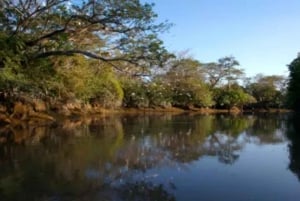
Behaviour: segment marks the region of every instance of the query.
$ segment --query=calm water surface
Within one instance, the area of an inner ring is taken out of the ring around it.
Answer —
[[[51,125],[20,125],[16,127],[7,126],[0,129],[0,200],[8,200],[21,201],[25,200],[66,201],[72,200],[101,201],[148,201],[152,200],[213,201],[223,200],[234,201],[260,200],[265,201],[298,201],[300,197],[300,126],[296,116],[290,115],[277,115],[245,115],[241,116],[219,115],[146,115],[114,116],[98,118],[74,119]]]

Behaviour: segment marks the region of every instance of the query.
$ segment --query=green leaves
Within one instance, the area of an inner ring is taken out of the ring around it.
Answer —
[[[276,108],[282,107],[285,103],[286,89],[285,82],[285,78],[282,76],[274,76],[276,75],[269,76],[257,75],[254,81],[246,86],[246,88],[247,92],[251,94],[257,101],[255,105],[256,105],[256,107],[264,108],[266,109],[271,107]]]
[[[297,58],[292,61],[288,67],[289,67],[290,74],[289,74],[288,93],[288,102],[291,108],[295,109],[296,111],[300,111],[300,105],[299,107],[300,99],[300,57],[298,56]]]
[[[230,89],[223,88],[215,89],[215,98],[216,104],[220,107],[222,107],[230,109],[230,108],[235,106],[238,107],[242,107],[247,104],[254,103],[255,101],[255,99],[250,95],[245,92],[239,87],[234,87]]]
[[[81,100],[85,102],[92,102],[96,104],[100,105],[104,107],[111,107],[120,106],[123,98],[123,91],[119,82],[111,69],[111,67],[102,62],[95,62],[88,60],[82,56],[77,56],[75,57],[66,57],[56,61],[55,65],[56,69],[56,75],[59,79],[62,84],[60,91],[65,91],[62,98],[75,98]]]
[[[127,79],[126,78],[122,80],[122,86],[124,93],[123,106],[126,107],[138,107],[136,108],[143,107],[148,107],[149,105],[149,101],[146,92],[148,91],[147,90],[144,83],[138,80],[135,80]]]
[[[88,0],[82,3],[76,1],[58,0],[44,0],[38,1],[25,0],[21,1],[0,1],[0,83],[1,91],[10,91],[15,90],[37,95],[54,96],[61,99],[74,98],[89,102],[93,101],[105,107],[113,107],[121,104],[124,95],[116,71],[131,74],[142,74],[149,73],[151,68],[161,65],[171,56],[164,47],[162,42],[158,37],[158,33],[168,28],[170,24],[164,23],[155,23],[156,15],[152,8],[154,4],[142,3],[138,0],[129,1],[115,0]],[[91,59],[98,59],[97,63]]]
[[[111,64],[118,69],[127,68],[128,64],[138,66],[144,71],[154,66],[161,65],[171,56],[164,47],[162,42],[157,35],[169,27],[169,23],[154,23],[157,16],[152,10],[153,4],[141,3],[137,0],[132,1],[108,0],[91,0],[81,3],[74,1],[61,0],[37,1],[25,0],[2,3],[0,18],[0,37],[5,36],[5,41],[2,40],[1,46],[5,50],[11,50],[14,57],[10,56],[8,60],[6,55],[0,55],[0,67],[4,65],[4,61],[10,61],[16,57],[21,67],[26,67],[25,64],[40,58],[67,56],[72,56],[79,54]]]
[[[162,77],[165,79],[165,83],[169,86],[172,94],[172,104],[176,106],[185,107],[194,106],[205,107],[213,105],[211,94],[207,86],[204,82],[204,77],[201,63],[199,61],[189,58],[184,58],[182,59],[174,59],[170,64],[170,70]]]
[[[233,57],[232,56],[228,57],[224,57],[219,59],[217,63],[209,63],[204,65],[204,70],[205,72],[211,88],[213,88],[221,84],[225,79],[227,82],[228,86],[242,77],[244,74],[243,70],[236,67],[237,66],[239,66],[239,62]]]

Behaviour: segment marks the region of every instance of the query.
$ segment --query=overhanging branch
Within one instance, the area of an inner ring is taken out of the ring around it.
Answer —
[[[101,60],[106,62],[121,61],[125,61],[130,63],[134,63],[132,60],[124,58],[125,57],[106,58],[90,52],[82,50],[62,50],[60,51],[50,51],[39,54],[34,57],[35,58],[44,58],[52,56],[74,56],[75,54],[79,54],[95,59]]]
[[[107,58],[87,51],[79,50],[67,50],[63,51],[50,51],[39,54],[33,57],[33,59],[46,58],[46,57],[57,56],[73,56],[77,54],[80,54],[88,57],[91,58],[103,61],[108,63],[112,66],[117,70],[123,72],[123,70],[121,69],[116,65],[112,62],[120,61],[127,62],[132,64],[138,66],[137,60],[130,59],[123,57]]]
[[[62,33],[66,31],[66,29],[64,28],[60,29],[54,31],[39,38],[31,41],[26,42],[26,45],[31,46],[35,45],[35,44],[44,39],[49,38],[60,33]]]

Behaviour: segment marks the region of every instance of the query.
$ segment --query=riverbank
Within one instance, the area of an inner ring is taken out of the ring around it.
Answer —
[[[290,110],[284,109],[265,109],[245,110],[241,110],[235,106],[229,110],[225,109],[200,108],[194,107],[185,108],[171,107],[156,107],[126,108],[122,107],[116,108],[104,108],[99,105],[95,105],[83,103],[76,101],[59,102],[49,101],[48,102],[38,99],[30,99],[26,99],[15,101],[14,103],[6,104],[0,103],[0,124],[19,124],[22,122],[27,122],[31,124],[34,124],[38,122],[54,122],[65,118],[95,115],[127,114],[141,114],[145,113],[150,114],[170,113],[177,114],[185,113],[202,114],[231,113],[229,114],[250,113],[274,113],[291,112]]]

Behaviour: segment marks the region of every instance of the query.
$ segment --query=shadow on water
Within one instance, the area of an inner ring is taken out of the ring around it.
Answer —
[[[176,183],[169,182],[163,183],[155,181],[157,174],[148,174],[147,171],[166,167],[173,168],[183,167],[205,156],[216,158],[221,164],[232,165],[239,159],[241,151],[246,144],[250,142],[257,144],[271,144],[283,142],[285,138],[282,131],[286,128],[286,116],[270,115],[264,116],[196,115],[159,115],[145,116],[131,115],[129,116],[115,116],[99,118],[89,118],[73,120],[67,120],[60,124],[48,126],[30,126],[25,124],[17,127],[8,126],[1,128],[0,141],[0,200],[135,200],[176,200]],[[294,130],[288,122],[288,137],[291,141],[290,150],[291,161],[289,168],[300,176],[299,148],[300,138],[296,134],[299,130],[299,126]]]
[[[289,147],[290,159],[289,169],[295,174],[296,174],[299,180],[300,180],[300,124],[299,122],[300,116],[299,112],[298,114],[295,114],[288,119],[287,124],[287,130],[286,134],[288,138],[290,141]]]

